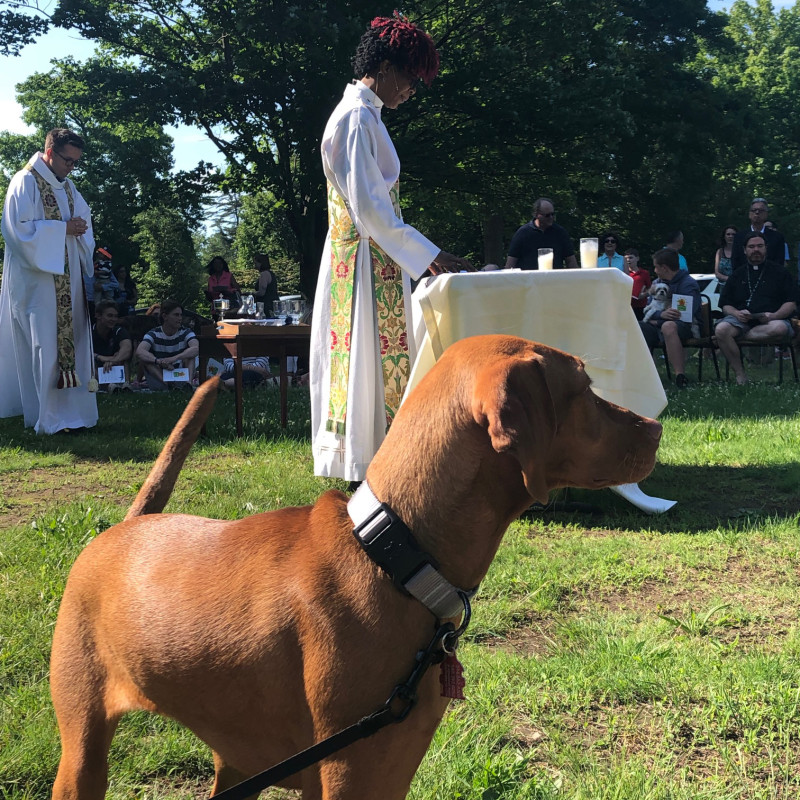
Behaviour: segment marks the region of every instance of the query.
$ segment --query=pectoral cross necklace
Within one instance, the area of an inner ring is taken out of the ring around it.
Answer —
[[[751,265],[748,264],[747,273],[747,279],[749,294],[745,307],[749,310],[750,304],[763,276],[763,272],[760,271],[756,265]],[[759,272],[758,280],[756,281],[755,286],[752,286],[751,281],[751,266],[752,266],[753,270]]]

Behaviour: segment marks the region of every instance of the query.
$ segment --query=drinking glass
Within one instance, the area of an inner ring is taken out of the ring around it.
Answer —
[[[286,323],[287,311],[287,305],[286,301],[281,300],[273,301],[273,309],[275,318],[281,321],[282,325]]]
[[[550,271],[553,269],[553,248],[538,248],[538,268],[541,272],[543,270]]]
[[[584,238],[580,240],[580,246],[581,268],[597,268],[598,250],[598,238]]]

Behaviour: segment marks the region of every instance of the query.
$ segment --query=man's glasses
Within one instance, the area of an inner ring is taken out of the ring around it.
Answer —
[[[768,213],[766,208],[762,208],[760,207],[758,208],[752,208],[751,207],[750,212],[756,214],[764,214]]]
[[[557,215],[556,214],[555,212],[544,213],[542,212],[538,212],[537,215],[540,218],[553,218]]]
[[[80,159],[67,158],[57,151],[53,150],[54,154],[59,156],[67,167],[71,168],[80,165]]]
[[[616,245],[617,244],[617,240],[611,239],[606,239],[605,238],[604,243],[611,243]]]

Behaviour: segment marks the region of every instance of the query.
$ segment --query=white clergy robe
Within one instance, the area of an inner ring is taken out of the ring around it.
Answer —
[[[383,378],[369,244],[370,237],[402,270],[407,330],[412,331],[410,293],[410,280],[419,278],[441,250],[395,214],[390,193],[400,174],[399,159],[381,117],[382,100],[359,80],[346,87],[343,98],[328,120],[321,145],[323,168],[328,181],[345,201],[351,218],[360,236],[355,267],[346,424],[343,436],[326,429],[330,389],[331,315],[331,240],[329,231],[321,261],[312,324],[310,373],[313,458],[315,474],[355,481],[364,479],[367,467],[385,437],[386,427]],[[413,338],[410,334],[408,340],[412,367],[415,356]]]
[[[30,171],[25,168],[13,176],[5,200],[2,221],[2,233],[6,244],[0,301],[0,417],[24,415],[24,424],[42,434],[51,434],[65,428],[93,427],[97,422],[98,414],[95,394],[88,391],[93,359],[90,327],[81,274],[92,277],[94,244],[89,207],[69,179],[61,183],[37,153],[28,164],[52,186],[62,220],[46,220],[40,192]],[[74,388],[58,389],[56,298],[54,275],[64,275],[65,252],[69,262],[76,368],[81,385]],[[65,223],[73,216],[83,218],[90,226],[83,236],[67,236]],[[74,215],[70,211],[65,183],[69,183],[74,201]]]

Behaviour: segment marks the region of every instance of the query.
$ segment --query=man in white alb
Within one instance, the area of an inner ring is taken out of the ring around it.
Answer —
[[[12,179],[6,195],[1,228],[6,245],[0,301],[0,417],[24,415],[24,424],[42,434],[93,427],[97,423],[96,382],[92,377],[91,331],[84,290],[84,276],[93,276],[94,241],[89,207],[68,177],[84,152],[84,141],[69,129],[59,128],[48,132],[43,152],[37,152]]]

